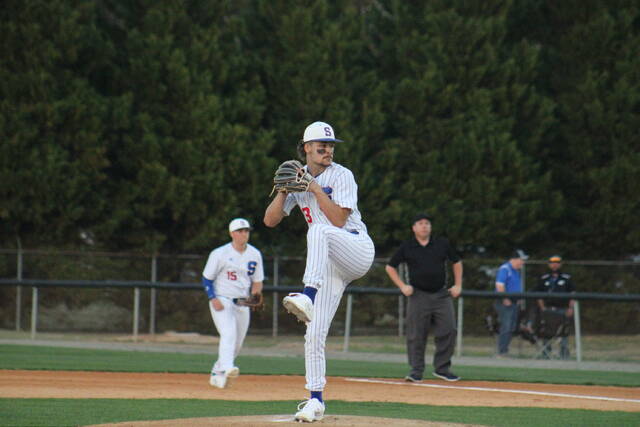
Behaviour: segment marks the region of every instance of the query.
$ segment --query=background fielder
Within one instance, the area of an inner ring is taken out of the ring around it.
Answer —
[[[214,364],[211,371],[210,385],[223,389],[227,384],[228,378],[237,376],[240,370],[233,364],[241,348],[249,326],[250,318],[250,311],[249,307],[238,305],[239,300],[246,298],[251,294],[261,294],[263,286],[264,273],[262,256],[259,250],[248,243],[250,234],[250,224],[246,219],[236,218],[229,223],[229,231],[232,241],[213,250],[210,254],[203,272],[202,282],[209,299],[209,306],[213,321],[220,337],[218,352],[218,359]]]
[[[333,161],[335,142],[343,142],[335,138],[332,126],[323,122],[314,122],[305,129],[303,138],[298,145],[298,155],[307,162],[303,169],[313,177],[306,192],[287,193],[281,189],[266,210],[264,221],[267,226],[274,227],[298,205],[308,225],[306,267],[303,280],[305,286],[302,294],[291,294],[283,300],[284,307],[306,323],[305,346],[306,387],[311,393],[311,397],[295,415],[296,419],[304,421],[322,420],[325,408],[322,395],[326,382],[325,342],[331,322],[335,314],[346,286],[352,281],[362,277],[371,267],[375,252],[374,245],[361,218],[357,205],[357,185],[351,171]]]

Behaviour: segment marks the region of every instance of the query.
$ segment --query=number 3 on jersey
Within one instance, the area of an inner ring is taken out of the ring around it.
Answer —
[[[310,208],[308,207],[301,208],[301,209],[305,218],[308,223],[312,223],[312,218],[310,214]]]

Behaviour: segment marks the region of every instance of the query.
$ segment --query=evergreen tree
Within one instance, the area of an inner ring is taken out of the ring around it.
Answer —
[[[637,51],[640,44],[640,7],[614,7],[605,3],[586,16],[577,15],[578,20],[560,44],[561,55],[574,56],[572,80],[558,82],[558,86],[567,88],[558,93],[562,123],[560,128],[559,155],[553,158],[552,166],[556,182],[561,182],[569,203],[569,220],[575,225],[569,230],[559,223],[559,235],[567,242],[567,249],[577,256],[601,257],[608,258],[637,254],[640,250],[640,231],[637,226],[637,214],[640,209],[640,201],[635,186],[640,180],[640,119],[640,56]]]
[[[359,184],[359,205],[381,257],[389,254],[409,233],[410,218],[423,209],[436,215],[437,231],[446,233],[461,247],[483,246],[501,253],[518,246],[545,257],[551,247],[569,257],[623,257],[640,251],[640,236],[634,221],[640,202],[632,187],[640,172],[638,125],[640,14],[637,2],[626,0],[480,2],[434,0],[425,4],[398,0],[297,2],[292,0],[155,2],[150,0],[89,2],[70,0],[20,2],[9,0],[0,11],[3,59],[0,69],[0,240],[11,246],[20,237],[24,246],[77,245],[79,235],[94,235],[99,247],[151,251],[201,251],[227,240],[226,225],[233,216],[246,216],[257,226],[252,240],[271,254],[296,254],[304,245],[305,223],[297,217],[275,231],[265,229],[261,223],[276,164],[296,156],[295,147],[305,126],[316,119],[330,122],[345,143],[337,145],[335,161],[352,169]]]
[[[640,208],[640,199],[635,194],[634,184],[640,177],[640,142],[638,113],[640,109],[640,57],[637,52],[640,41],[640,8],[637,2],[592,0],[585,2],[532,2],[520,22],[527,21],[531,27],[546,28],[545,31],[532,32],[530,37],[542,45],[545,52],[545,75],[540,86],[558,101],[558,123],[555,137],[550,142],[545,163],[552,172],[554,188],[561,190],[567,202],[563,215],[551,225],[556,247],[573,257],[600,258],[613,258],[637,253],[640,249],[640,233],[636,226],[636,213]]]
[[[149,250],[167,250],[174,251],[208,247],[215,241],[228,239],[226,225],[233,216],[246,216],[255,210],[259,194],[268,190],[259,184],[266,182],[271,164],[266,156],[271,144],[269,133],[259,128],[264,102],[264,93],[257,79],[247,72],[248,59],[241,41],[243,28],[237,21],[229,2],[216,3],[216,7],[204,7],[198,2],[160,2],[141,1],[126,5],[115,3],[104,6],[105,29],[117,45],[119,55],[106,89],[116,99],[108,145],[108,153],[112,166],[109,170],[109,197],[113,203],[113,217],[99,228],[104,236],[121,247],[140,247]]]
[[[395,25],[389,27],[382,42],[384,79],[394,81],[391,111],[394,115],[392,144],[400,147],[396,166],[406,178],[397,182],[397,197],[402,218],[388,221],[396,231],[392,236],[398,240],[407,236],[411,217],[418,211],[428,211],[436,216],[437,229],[449,235],[461,247],[481,246],[504,252],[516,246],[534,249],[540,246],[546,223],[557,215],[562,202],[558,194],[551,188],[550,175],[541,170],[534,155],[543,145],[543,137],[552,123],[552,102],[539,94],[532,82],[539,70],[539,49],[529,42],[507,40],[507,17],[512,4],[500,2],[469,3],[465,2],[433,2],[423,5],[394,1],[390,9]]]
[[[6,1],[0,11],[0,24],[3,61],[0,65],[0,190],[0,240],[13,244],[18,237],[27,246],[37,246],[55,242],[60,245],[77,244],[79,232],[102,216],[108,203],[102,187],[106,177],[103,169],[108,165],[103,140],[107,107],[104,97],[93,89],[85,77],[108,61],[111,52],[92,23],[94,13],[93,5],[86,1]]]

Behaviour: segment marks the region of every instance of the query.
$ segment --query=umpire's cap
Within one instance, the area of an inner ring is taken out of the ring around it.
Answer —
[[[312,142],[343,142],[342,140],[335,138],[335,134],[333,129],[328,123],[317,121],[307,126],[304,132],[304,135],[302,141],[303,143]]]
[[[520,249],[517,249],[511,254],[510,259],[518,259],[527,260],[529,257],[524,251]]]
[[[429,214],[425,213],[420,213],[416,215],[413,220],[412,225],[421,220],[425,219],[429,221],[429,222],[433,222],[433,216]]]

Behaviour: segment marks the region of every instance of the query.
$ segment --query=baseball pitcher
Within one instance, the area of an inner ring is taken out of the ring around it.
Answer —
[[[299,157],[305,161],[306,166],[293,159],[280,165],[275,174],[273,192],[277,194],[265,211],[264,224],[274,228],[297,205],[308,225],[306,269],[302,280],[304,284],[303,292],[290,294],[282,300],[284,307],[306,325],[305,346],[306,387],[311,393],[310,399],[300,404],[295,415],[296,420],[310,422],[323,419],[325,406],[322,395],[326,382],[325,342],[331,323],[347,285],[366,274],[373,262],[375,250],[357,206],[357,186],[352,172],[344,166],[333,162],[335,144],[342,141],[335,138],[333,128],[325,122],[314,122],[305,129],[303,137],[297,147]]]

